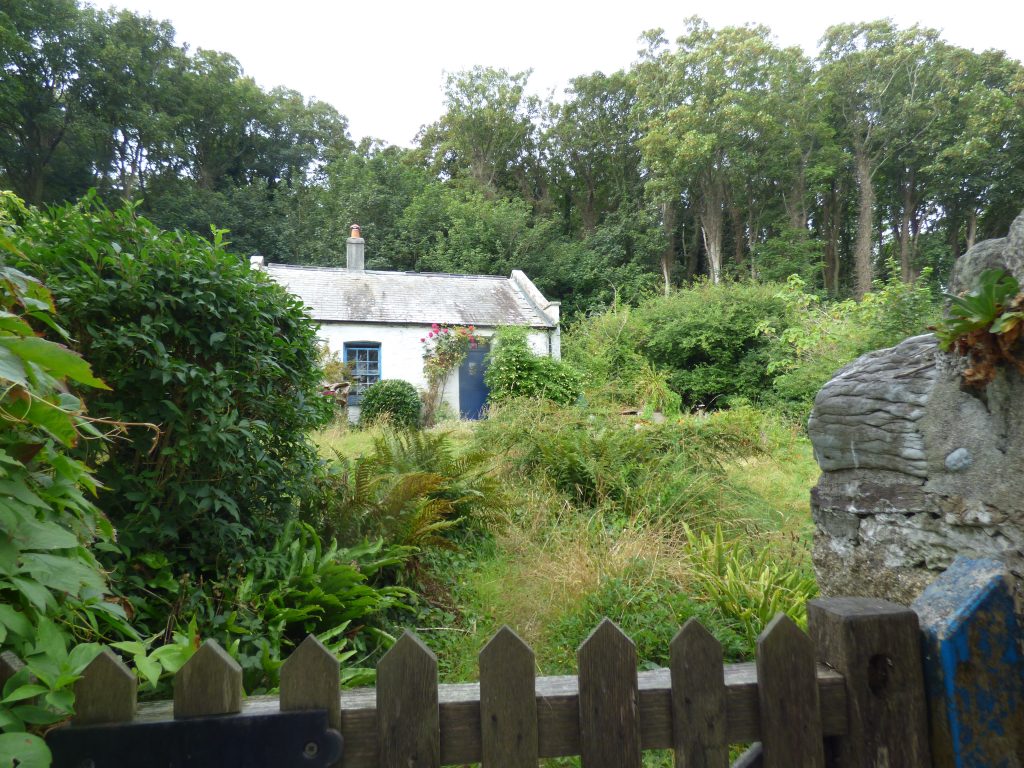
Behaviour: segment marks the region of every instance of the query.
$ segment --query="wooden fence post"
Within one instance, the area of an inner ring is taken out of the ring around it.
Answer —
[[[242,690],[242,671],[240,666],[215,640],[207,640],[176,674],[174,681],[174,704],[173,711],[175,719],[237,713],[241,711]]]
[[[853,768],[918,768],[931,765],[928,745],[926,708],[917,615],[909,608],[878,599],[858,598],[827,598],[808,602],[808,627],[819,660],[844,675],[847,694],[847,734],[831,741],[832,758],[841,766]]]
[[[413,633],[406,631],[380,661],[377,670],[376,704],[379,762],[380,768],[440,768],[440,736],[437,659],[434,653]]]
[[[605,618],[580,646],[577,652],[579,683],[580,751],[582,765],[586,768],[640,768],[642,762],[636,646],[611,620]]]
[[[764,768],[824,768],[824,750],[822,721],[813,646],[807,635],[785,614],[779,613],[762,632],[757,641],[757,668],[763,762]]]
[[[75,702],[75,713],[72,723],[77,726],[129,722],[135,717],[137,692],[137,678],[116,654],[108,648],[104,648],[84,670],[82,677],[74,684]]]
[[[727,742],[726,695],[722,649],[720,643],[694,618],[690,618],[671,641],[670,650],[672,728],[676,765],[680,768],[725,768],[728,764],[729,747]]]
[[[1020,637],[1009,578],[1003,563],[988,559],[959,558],[915,600],[913,607],[920,619],[924,646],[924,661],[931,729],[931,745],[935,768],[971,766],[1016,766],[1024,753],[1024,713],[1024,668],[1017,643]],[[1017,755],[1017,762],[1009,762],[1011,755]]]
[[[280,676],[280,691],[279,698],[281,711],[299,711],[324,708],[328,713],[328,722],[330,727],[340,732],[340,665],[338,660],[314,635],[309,634],[282,665]]]
[[[533,652],[517,634],[505,625],[487,644],[479,654],[480,681],[481,761],[483,768],[536,768],[538,760],[538,732],[535,657]]]

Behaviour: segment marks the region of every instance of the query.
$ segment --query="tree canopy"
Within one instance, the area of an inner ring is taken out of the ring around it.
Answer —
[[[643,33],[644,48],[628,70],[580,74],[560,96],[541,99],[530,92],[530,73],[480,66],[446,76],[443,115],[421,129],[418,146],[407,149],[349,137],[347,119],[334,107],[285,88],[261,89],[231,54],[177,45],[171,24],[121,11],[98,11],[75,0],[44,0],[5,6],[0,18],[0,183],[35,205],[73,201],[92,188],[109,204],[132,201],[159,226],[210,236],[211,225],[230,231],[228,248],[244,257],[257,251],[275,262],[341,264],[347,225],[358,220],[369,242],[368,264],[376,268],[498,273],[521,267],[573,313],[656,289],[666,291],[697,278],[772,280],[798,273],[813,290],[837,297],[865,295],[895,260],[902,280],[913,281],[927,266],[942,281],[953,261],[977,240],[1003,232],[1024,203],[1024,67],[1002,52],[959,49],[927,27],[900,28],[888,20],[831,26],[813,56],[779,45],[768,28],[757,24],[717,29],[695,16],[673,43],[659,29]]]

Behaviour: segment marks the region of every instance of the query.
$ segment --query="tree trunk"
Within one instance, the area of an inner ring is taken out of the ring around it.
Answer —
[[[949,246],[950,246],[951,256],[954,261],[960,256],[959,242],[960,224],[960,220],[957,213],[953,211],[948,218],[947,222]]]
[[[974,246],[977,234],[977,224],[978,214],[976,209],[972,209],[969,215],[967,233],[967,241],[966,246],[968,250]]]
[[[734,262],[738,268],[743,266],[745,258],[745,238],[746,240],[745,228],[742,213],[737,206],[730,206],[730,214],[732,229],[732,233],[734,244]]]
[[[913,251],[912,226],[916,205],[914,199],[915,174],[912,168],[904,179],[902,193],[902,213],[899,232],[901,277],[903,281],[909,283],[914,281],[917,276],[913,267]]]
[[[675,206],[670,202],[663,202],[662,207],[662,225],[664,234],[666,238],[666,244],[661,256],[661,268],[664,285],[664,291],[667,296],[671,289],[671,275],[675,262],[675,245],[674,241],[675,219]]]
[[[716,171],[712,170],[702,181],[701,225],[708,262],[708,271],[713,283],[720,283],[721,277],[723,234],[723,220],[724,186]]]
[[[840,196],[835,182],[833,181],[825,197],[822,210],[822,231],[825,241],[824,249],[823,278],[824,288],[827,293],[834,296],[838,294],[839,276],[838,246],[839,230],[839,221],[838,208]]]
[[[855,280],[854,295],[858,300],[873,289],[873,267],[872,263],[873,247],[872,239],[874,206],[875,199],[871,175],[871,163],[867,153],[861,148],[856,151],[856,173],[859,190],[858,220],[854,252]]]

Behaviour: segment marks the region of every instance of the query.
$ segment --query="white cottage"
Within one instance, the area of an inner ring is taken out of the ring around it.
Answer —
[[[428,387],[423,370],[423,341],[434,324],[472,326],[483,341],[499,326],[528,326],[530,345],[537,354],[560,358],[560,302],[547,300],[523,272],[515,269],[508,277],[364,270],[364,241],[355,225],[347,242],[346,268],[311,267],[263,263],[262,257],[252,257],[252,267],[263,270],[302,301],[320,327],[319,335],[332,351],[354,364],[358,383],[350,400],[350,415],[358,406],[359,392],[380,379],[404,379],[420,389]],[[464,418],[478,418],[488,395],[483,379],[484,358],[487,348],[486,342],[470,353],[457,374],[452,373],[444,393],[444,401]]]

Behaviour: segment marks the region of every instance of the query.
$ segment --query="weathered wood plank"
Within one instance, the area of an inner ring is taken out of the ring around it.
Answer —
[[[690,618],[670,643],[670,666],[672,685],[673,746],[675,754],[675,764],[681,768],[723,768],[728,765],[726,698],[723,657],[720,643],[695,619]]]
[[[924,666],[930,716],[932,757],[936,768],[951,766],[1021,766],[1024,753],[1024,671],[1018,645],[1021,634],[1015,613],[1011,580],[1003,564],[995,560],[959,558],[934,582],[928,586],[912,606],[920,619],[924,649]],[[1018,756],[1016,762],[1008,762],[1010,754]]]
[[[539,753],[541,758],[579,755],[579,708],[577,679],[573,676],[536,678]],[[444,684],[439,689],[442,765],[456,765],[478,762],[482,755],[479,699],[479,686],[475,684]],[[341,691],[341,716],[345,747],[343,765],[347,768],[374,768],[378,767],[376,696],[374,688]],[[725,665],[727,724],[728,743],[755,742],[761,737],[756,669],[753,663]],[[671,709],[671,677],[668,668],[638,672],[642,749],[671,749],[673,745]],[[846,697],[843,676],[823,665],[817,665],[817,678],[825,736],[842,736],[846,729]],[[139,704],[135,721],[148,722],[171,719],[172,702],[145,702]],[[244,699],[242,711],[246,714],[272,714],[280,710],[277,696],[257,696]]]
[[[636,646],[611,620],[605,618],[577,650],[579,681],[580,755],[583,768],[640,768],[642,759]]]
[[[533,651],[506,625],[492,638],[479,655],[480,677],[480,703],[482,764],[483,768],[536,768],[538,759],[538,738],[535,659]]]
[[[310,633],[282,665],[280,679],[280,711],[296,711],[316,709],[325,709],[328,713],[328,722],[333,729],[340,730],[340,665],[338,659],[315,637]]]
[[[927,710],[922,666],[920,633],[917,616],[912,609],[883,600],[864,598],[815,599],[808,603],[809,632],[819,660],[843,674],[847,690],[848,734],[830,744],[831,753],[841,765],[860,766],[884,765],[893,768],[912,768],[931,765],[928,742]]]
[[[810,639],[788,616],[780,613],[766,627],[757,641],[757,663],[761,724],[760,740],[762,744],[765,768],[824,768],[823,730],[815,671],[814,649]]]
[[[241,667],[215,640],[207,640],[176,674],[174,681],[174,718],[186,718],[236,713],[240,711],[243,696]]]
[[[435,654],[413,633],[406,631],[381,660],[377,668],[377,726],[375,730],[378,740],[379,764],[382,768],[438,768],[441,764],[437,661]]]
[[[732,768],[762,768],[764,764],[763,761],[763,750],[761,742],[755,742],[733,763]]]
[[[137,698],[137,677],[111,649],[105,647],[85,669],[80,679],[74,683],[75,703],[75,714],[71,723],[77,726],[129,722],[134,718]]]

